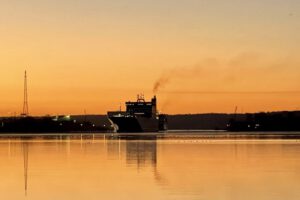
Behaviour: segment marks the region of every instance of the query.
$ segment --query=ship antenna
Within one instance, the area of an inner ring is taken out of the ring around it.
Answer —
[[[144,94],[142,93],[140,94],[138,94],[137,97],[137,102],[145,102]]]
[[[24,82],[24,96],[23,107],[23,111],[21,115],[25,117],[27,117],[29,115],[28,106],[28,100],[27,85],[27,72],[25,69]]]

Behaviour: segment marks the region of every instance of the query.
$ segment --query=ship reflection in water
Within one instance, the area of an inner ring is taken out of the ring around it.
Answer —
[[[212,139],[204,139],[195,135],[185,136],[179,134],[158,136],[154,135],[146,136],[96,135],[77,135],[35,136],[23,138],[17,137],[0,137],[0,156],[1,160],[0,171],[1,175],[0,190],[2,199],[114,199],[230,199],[300,199],[299,191],[300,187],[300,142],[296,139],[288,140],[276,139],[258,140],[232,139],[228,140]]]

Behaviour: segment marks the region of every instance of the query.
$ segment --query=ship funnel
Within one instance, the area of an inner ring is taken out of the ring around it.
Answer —
[[[155,117],[156,117],[157,113],[157,99],[155,94],[151,101],[152,105],[152,116]]]

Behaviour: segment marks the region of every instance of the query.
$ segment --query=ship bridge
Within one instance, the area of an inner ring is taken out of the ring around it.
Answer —
[[[153,97],[151,101],[146,102],[143,95],[138,95],[137,101],[135,102],[130,102],[132,101],[126,102],[126,112],[127,112],[131,115],[143,115],[149,117],[155,117],[157,113],[156,104],[156,96]]]

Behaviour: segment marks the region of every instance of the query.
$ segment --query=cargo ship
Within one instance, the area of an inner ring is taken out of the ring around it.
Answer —
[[[137,101],[133,102],[130,101],[126,102],[126,111],[121,111],[121,109],[118,111],[111,111],[107,113],[108,118],[113,125],[116,132],[125,132],[129,133],[134,132],[150,132],[167,131],[167,119],[166,115],[162,114],[158,114],[157,107],[157,100],[155,95],[149,102],[145,101],[144,95],[137,95]]]

